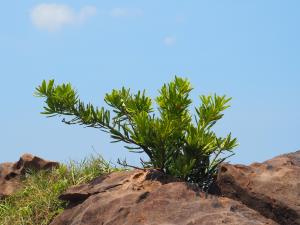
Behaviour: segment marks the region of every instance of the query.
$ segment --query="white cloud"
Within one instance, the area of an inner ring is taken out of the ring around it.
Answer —
[[[97,10],[95,6],[85,6],[83,7],[82,7],[79,14],[79,18],[80,22],[83,22],[88,18],[95,15],[97,12]]]
[[[95,15],[97,9],[93,6],[86,6],[82,7],[79,13],[76,13],[72,8],[67,5],[63,4],[57,4],[53,3],[49,4],[47,3],[37,5],[33,8],[30,15],[32,23],[38,28],[52,32],[57,31],[68,25],[76,24],[85,22],[88,17]]]
[[[184,15],[177,15],[175,19],[176,23],[181,24],[185,22],[186,20],[186,19]]]
[[[163,43],[168,46],[171,46],[175,44],[176,42],[176,38],[173,36],[167,36],[163,39]]]
[[[143,15],[143,11],[141,9],[135,8],[115,8],[111,10],[109,14],[111,15],[109,16],[116,17],[138,17]]]

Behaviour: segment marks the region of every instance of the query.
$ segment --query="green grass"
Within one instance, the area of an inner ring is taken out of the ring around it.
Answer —
[[[50,223],[54,217],[63,211],[67,203],[58,199],[58,196],[70,186],[84,183],[89,181],[100,175],[118,170],[100,156],[92,156],[80,162],[71,161],[68,165],[61,165],[57,168],[50,171],[39,171],[41,172],[28,171],[22,182],[24,187],[11,196],[0,202],[0,225],[45,225]]]

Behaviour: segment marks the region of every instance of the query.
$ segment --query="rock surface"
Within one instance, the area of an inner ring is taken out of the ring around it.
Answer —
[[[293,153],[282,155],[261,163],[254,163],[249,166],[224,164],[220,167],[217,182],[219,188],[222,195],[232,199],[238,200],[250,208],[254,209],[266,217],[270,218],[280,224],[287,225],[300,225],[300,151],[298,151]]]
[[[70,201],[69,207],[52,221],[51,225],[154,225],[217,225],[221,224],[240,225],[274,225],[278,223],[266,218],[259,213],[235,200],[230,199],[226,197],[220,197],[211,195],[207,195],[201,192],[194,186],[169,177],[156,170],[135,170],[133,171],[128,171],[112,173],[98,178],[88,184],[72,187],[59,198]]]
[[[50,169],[59,165],[57,162],[48,161],[33,155],[27,154],[25,154],[21,156],[21,157],[17,162],[13,163],[1,163],[0,166],[0,199],[1,199],[15,192],[21,185],[20,179],[22,175],[24,175],[27,170],[30,169],[39,170],[43,170]]]

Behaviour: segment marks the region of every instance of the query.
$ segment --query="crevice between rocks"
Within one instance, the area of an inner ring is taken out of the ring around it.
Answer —
[[[103,193],[118,186],[124,185],[122,184],[124,183],[112,185],[107,187],[103,190],[102,191],[98,191],[90,193],[78,193],[80,192],[74,193],[66,193],[59,196],[59,199],[64,201],[68,201],[69,203],[67,207],[68,209],[71,208],[72,208],[82,203],[88,199],[91,196],[101,193]]]
[[[221,195],[240,202],[250,208],[256,211],[266,218],[271,219],[281,225],[300,225],[300,223],[297,222],[300,218],[298,218],[297,212],[287,206],[283,203],[270,198],[262,194],[256,193],[250,193],[246,191],[242,188],[234,184],[234,182],[226,181],[231,187],[231,191],[227,192],[223,191]]]

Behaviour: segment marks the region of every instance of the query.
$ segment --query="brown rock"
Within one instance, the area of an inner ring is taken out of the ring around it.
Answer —
[[[38,157],[30,155],[31,154],[25,154],[21,156],[21,157],[18,162],[12,163],[1,163],[0,166],[0,199],[1,199],[15,192],[21,185],[20,179],[22,175],[26,174],[25,173],[28,169],[41,170],[50,169],[58,166],[59,164],[56,162],[48,161]]]
[[[222,195],[240,201],[249,207],[256,210],[266,217],[272,219],[280,224],[287,225],[300,225],[300,151],[279,156],[262,163],[254,163],[249,166],[224,164],[220,167],[217,182],[219,188]]]
[[[136,170],[132,171],[116,172],[96,179],[90,183],[71,188],[59,198],[70,201],[70,205],[62,214],[55,218],[51,225],[97,225],[101,224],[106,225],[201,225],[217,225],[221,224],[240,225],[264,225],[268,224],[273,225],[277,224],[237,201],[224,197],[219,197],[205,194],[201,192],[194,186],[167,176],[159,171],[153,170]]]

